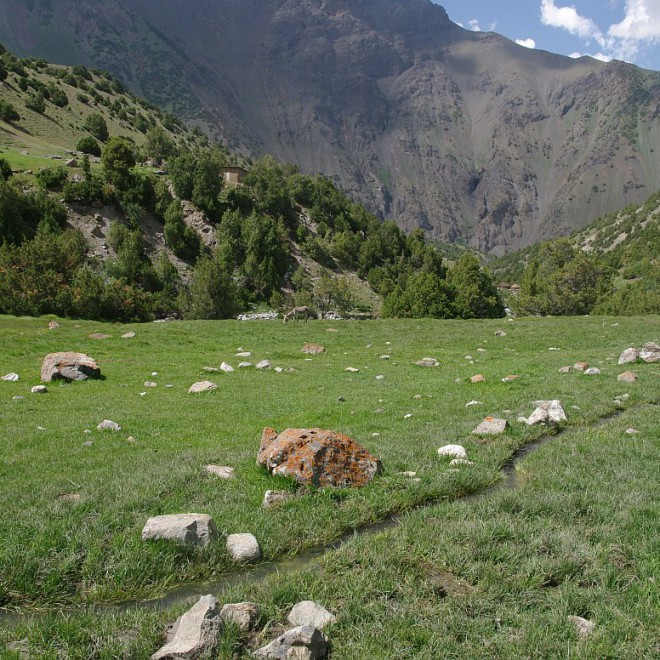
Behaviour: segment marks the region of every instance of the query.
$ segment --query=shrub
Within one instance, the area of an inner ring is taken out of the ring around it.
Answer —
[[[93,113],[88,115],[84,123],[84,128],[90,132],[94,137],[103,142],[107,142],[109,135],[108,128],[105,120],[99,113]]]
[[[39,92],[36,94],[31,94],[28,98],[25,103],[26,108],[31,110],[40,114],[44,113],[46,108],[45,103],[45,98],[43,92]]]
[[[9,179],[12,175],[12,169],[8,161],[0,157],[0,179],[5,181]]]
[[[42,186],[50,190],[61,188],[68,179],[68,173],[65,167],[59,165],[58,167],[43,169],[39,171],[35,174],[35,177]]]
[[[11,122],[20,120],[20,116],[11,103],[0,99],[0,119],[7,122]]]
[[[101,148],[95,138],[91,136],[85,136],[79,140],[76,146],[76,150],[81,152],[87,154],[99,157],[101,156]]]

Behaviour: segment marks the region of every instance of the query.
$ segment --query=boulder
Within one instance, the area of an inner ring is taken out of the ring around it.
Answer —
[[[506,336],[507,333],[505,331],[501,330],[497,330],[494,335],[498,337],[502,337]]]
[[[234,372],[234,368],[226,362],[222,362],[220,368],[220,370],[226,373],[230,373]]]
[[[211,381],[199,381],[190,386],[188,393],[198,393],[215,390],[218,387],[217,384]]]
[[[51,330],[56,329],[60,327],[60,325],[57,321],[51,320],[48,325],[48,329]]]
[[[468,455],[464,447],[460,445],[450,444],[439,448],[437,452],[440,457],[446,457],[457,458],[466,460],[468,459]]]
[[[17,373],[11,372],[2,377],[1,381],[12,382],[16,382],[19,380],[19,376]]]
[[[328,649],[327,639],[321,631],[310,626],[300,626],[287,631],[266,646],[259,649],[253,653],[253,657],[283,660],[303,659],[310,660],[317,660],[326,657]]]
[[[261,550],[257,539],[251,533],[240,533],[227,535],[226,546],[233,559],[238,562],[253,562],[259,560],[261,556]]]
[[[43,385],[36,385],[31,388],[31,393],[39,394],[43,394],[48,392],[47,387]]]
[[[259,611],[259,607],[256,603],[248,602],[242,602],[238,603],[230,603],[223,606],[220,612],[220,618],[225,623],[230,623],[236,625],[241,632],[248,632],[253,629],[257,621]]]
[[[121,426],[114,421],[107,419],[105,419],[97,425],[97,430],[102,431],[107,430],[117,432],[121,430]]]
[[[78,381],[90,378],[98,378],[101,374],[100,368],[94,359],[82,353],[68,352],[59,352],[46,355],[42,363],[41,370],[41,378],[42,382],[48,382],[59,379],[71,381]]]
[[[575,627],[580,637],[586,637],[590,635],[596,627],[594,623],[582,617],[577,616],[573,615],[569,615],[568,619]]]
[[[597,368],[593,367],[592,368],[588,368],[583,371],[584,375],[591,376],[600,375],[601,371]]]
[[[490,417],[486,417],[473,431],[473,434],[482,435],[497,435],[502,433],[505,431],[508,424],[507,420]]]
[[[205,466],[205,471],[218,477],[222,479],[231,479],[235,478],[235,471],[233,467],[210,464],[210,465]]]
[[[209,594],[200,598],[195,605],[178,619],[169,631],[167,644],[151,656],[151,660],[176,660],[206,658],[213,657],[218,645],[222,622],[217,599]]]
[[[313,601],[307,600],[296,603],[287,617],[288,622],[295,626],[309,626],[321,630],[326,626],[336,622],[336,617],[321,605]]]
[[[436,359],[431,357],[425,357],[420,360],[414,363],[418,366],[429,367],[438,367],[440,362]]]
[[[654,363],[660,361],[660,346],[653,342],[647,342],[642,348],[639,353],[640,359],[647,363]]]
[[[312,354],[312,355],[325,353],[326,351],[325,347],[315,343],[307,343],[302,347],[301,352],[305,354]]]
[[[217,538],[218,534],[216,526],[212,518],[206,514],[189,513],[185,514],[169,514],[152,517],[148,519],[142,531],[142,540],[148,540],[167,539],[182,543],[191,544],[205,547]]]
[[[245,361],[238,363],[238,368],[241,369],[250,367],[253,365],[249,362]]]
[[[256,364],[256,369],[261,370],[267,370],[271,368],[271,363],[267,360],[262,360]]]
[[[623,351],[618,360],[618,365],[622,365],[636,362],[639,358],[639,351],[632,347],[631,347]]]
[[[339,487],[360,487],[369,482],[382,471],[382,464],[378,459],[352,439],[335,431],[316,428],[306,429],[288,429],[278,434],[273,428],[265,428],[262,434],[262,438],[256,464],[267,468],[272,474],[292,477],[300,483],[314,485],[318,487],[330,486]]]
[[[632,371],[627,371],[618,375],[617,380],[619,382],[631,383],[636,381],[638,377],[636,373]]]

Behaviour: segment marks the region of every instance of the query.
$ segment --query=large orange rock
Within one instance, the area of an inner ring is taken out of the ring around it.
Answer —
[[[84,354],[73,352],[59,352],[46,355],[42,363],[41,372],[41,382],[48,382],[59,379],[68,380],[84,380],[88,378],[98,378],[101,374],[100,368],[94,359]]]
[[[338,487],[362,487],[382,471],[381,461],[350,438],[334,431],[315,428],[309,429],[287,429],[278,434],[273,428],[265,428],[262,434],[261,444],[256,464],[267,468],[272,474],[292,477],[300,483],[313,485],[319,487],[329,486]]]

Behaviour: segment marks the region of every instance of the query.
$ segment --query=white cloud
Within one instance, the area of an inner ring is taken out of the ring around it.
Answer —
[[[575,59],[586,56],[605,62],[609,62],[613,59],[612,57],[602,53],[590,54],[586,54],[578,52],[573,52],[568,56]]]
[[[609,26],[608,35],[615,38],[626,40],[645,40],[653,42],[660,40],[660,0],[626,0],[625,18],[619,23]]]
[[[536,48],[536,44],[535,40],[531,38],[526,38],[528,39],[516,39],[516,43],[521,46],[532,49]]]
[[[559,7],[555,5],[554,0],[541,0],[541,22],[546,25],[553,27],[562,28],[584,40],[595,39],[601,46],[605,44],[605,40],[601,31],[593,20],[589,18],[581,16],[574,6]]]
[[[469,28],[470,30],[475,31],[481,31],[481,28],[477,19],[472,19],[468,22]]]

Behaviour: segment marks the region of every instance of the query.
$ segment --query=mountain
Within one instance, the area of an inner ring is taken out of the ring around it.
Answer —
[[[471,33],[450,22],[443,8],[426,0],[158,0],[0,0],[0,41],[19,54],[38,56],[69,64],[80,63],[111,71],[136,92],[223,138],[242,153],[256,155],[267,152],[310,173],[321,172],[331,177],[346,193],[381,216],[391,218],[408,231],[421,226],[430,238],[463,243],[497,256],[579,228],[605,213],[645,200],[657,187],[660,171],[660,74],[620,62],[606,64],[589,58],[573,59],[521,47],[495,33]]]

